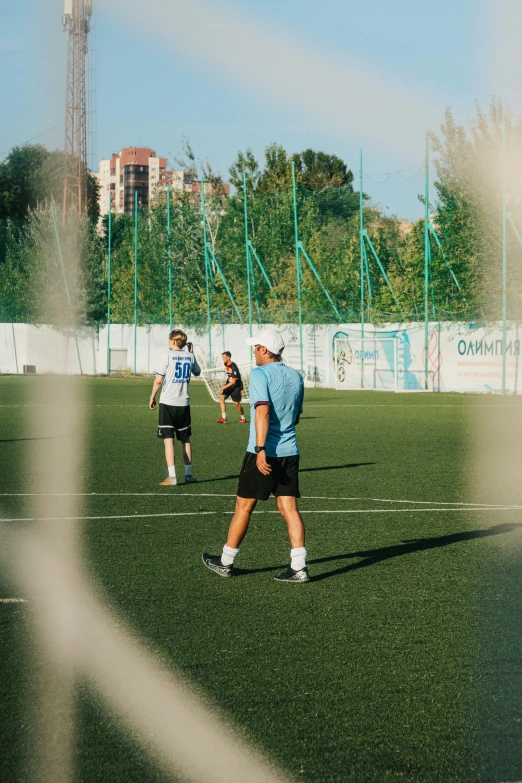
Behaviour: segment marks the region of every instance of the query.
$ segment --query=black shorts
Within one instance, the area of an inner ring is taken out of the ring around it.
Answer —
[[[174,438],[175,434],[179,442],[186,443],[190,439],[191,433],[191,419],[190,406],[172,406],[160,403],[159,408],[158,438],[163,439]]]
[[[267,462],[272,466],[272,472],[266,476],[259,471],[256,464],[256,454],[246,452],[240,472],[237,494],[240,497],[261,500],[267,500],[273,492],[276,497],[283,496],[300,497],[298,476],[299,464],[299,455],[284,457],[267,457]]]
[[[231,387],[230,389],[226,389],[222,394],[226,399],[231,398],[233,402],[237,403],[241,403],[242,391],[240,388]]]

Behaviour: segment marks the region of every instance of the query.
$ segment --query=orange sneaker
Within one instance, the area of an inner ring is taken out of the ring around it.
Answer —
[[[247,422],[245,418],[240,418],[239,422],[237,423],[242,424],[246,424]]]
[[[216,421],[216,423],[225,424],[227,423],[227,419],[226,419],[222,417]]]
[[[159,483],[160,486],[177,486],[177,481],[176,477],[167,477],[164,481]]]

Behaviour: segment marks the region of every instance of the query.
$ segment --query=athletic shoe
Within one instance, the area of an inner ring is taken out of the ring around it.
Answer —
[[[167,477],[164,481],[159,484],[161,486],[177,486],[177,481],[176,477]]]
[[[216,423],[225,424],[227,423],[227,419],[223,418],[219,418],[216,422]]]
[[[204,565],[208,568],[213,571],[220,576],[228,578],[233,576],[233,566],[226,566],[222,564],[220,556],[214,556],[207,553],[203,553],[202,558]]]
[[[185,484],[197,483],[197,478],[191,475],[185,477]]]
[[[246,419],[242,418],[243,419],[240,419],[238,423],[241,424],[247,424]]]
[[[302,569],[298,571],[294,570],[289,566],[286,572],[281,573],[275,576],[274,579],[281,582],[302,583],[305,583],[310,581],[307,568]]]

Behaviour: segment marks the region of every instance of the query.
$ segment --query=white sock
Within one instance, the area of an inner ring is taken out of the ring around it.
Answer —
[[[225,412],[226,413],[222,413],[222,417],[225,421],[227,418],[227,413]]]
[[[245,419],[245,415],[243,414],[240,415],[240,420],[241,420]]]
[[[173,477],[174,478],[176,477],[175,466],[176,465],[171,465],[173,466],[168,466],[168,471],[169,477]]]
[[[225,544],[223,550],[221,557],[221,561],[223,565],[228,566],[232,565],[234,562],[234,560],[240,549],[235,549],[230,547]]]
[[[295,571],[300,571],[306,567],[306,561],[307,551],[305,547],[291,549],[291,568]]]
[[[191,464],[189,465],[185,465],[185,477],[188,477],[192,475],[192,466]]]

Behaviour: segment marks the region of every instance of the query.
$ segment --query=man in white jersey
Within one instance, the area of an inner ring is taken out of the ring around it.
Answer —
[[[295,429],[303,409],[304,384],[301,375],[295,370],[283,364],[281,360],[284,344],[282,336],[276,331],[268,329],[245,342],[253,347],[256,366],[250,373],[250,395],[251,419],[250,438],[239,476],[235,513],[229,527],[227,541],[220,556],[203,553],[203,563],[213,572],[224,577],[233,577],[233,564],[241,543],[247,532],[251,516],[259,500],[267,500],[271,494],[275,495],[278,509],[286,524],[291,546],[291,563],[286,571],[275,576],[277,582],[304,583],[310,581],[306,565],[305,530],[303,521],[296,504],[300,496],[298,480],[299,458]]]
[[[151,410],[156,408],[156,394],[162,385],[159,406],[159,420],[157,437],[164,440],[165,455],[168,469],[168,477],[159,485],[164,486],[176,486],[174,435],[182,443],[185,468],[185,484],[197,481],[192,474],[192,449],[190,441],[191,428],[190,400],[188,391],[191,375],[199,376],[201,371],[194,354],[192,344],[187,344],[187,336],[181,329],[174,329],[169,336],[169,350],[158,364],[149,404]]]

